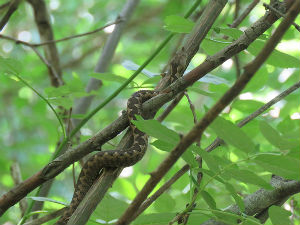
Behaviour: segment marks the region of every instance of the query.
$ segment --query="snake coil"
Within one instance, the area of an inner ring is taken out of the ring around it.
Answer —
[[[146,134],[139,130],[137,128],[134,124],[130,122],[130,126],[133,138],[133,143],[130,148],[121,150],[101,151],[90,157],[84,165],[78,178],[77,185],[76,183],[74,194],[69,207],[65,211],[61,218],[56,222],[56,225],[66,225],[70,217],[74,212],[94,182],[97,178],[101,169],[104,168],[112,168],[125,167],[133,165],[139,161],[142,158],[146,151],[148,143],[148,138]],[[129,99],[127,103],[127,113],[129,121],[136,120],[135,115],[141,115],[141,109],[142,103],[148,100],[157,94],[155,91],[142,90],[134,93]]]

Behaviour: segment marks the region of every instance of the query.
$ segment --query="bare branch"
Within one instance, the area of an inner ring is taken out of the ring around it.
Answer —
[[[249,4],[249,5],[243,12],[240,16],[236,18],[230,26],[231,27],[233,28],[238,27],[238,26],[247,16],[259,2],[259,0],[253,0],[251,4]]]
[[[0,22],[0,31],[2,30],[4,26],[5,26],[12,15],[17,9],[21,1],[22,0],[11,0],[10,4],[9,2],[9,7],[6,13],[3,17]],[[1,8],[5,8],[7,3],[1,6]]]
[[[114,30],[107,41],[103,49],[100,57],[95,68],[95,72],[100,73],[106,72],[107,68],[111,62],[116,48],[118,44],[124,29],[133,13],[136,7],[140,0],[128,0],[124,6],[121,12],[119,17],[123,20],[116,25]],[[87,112],[94,97],[93,95],[89,95],[91,96],[84,97],[79,100],[74,108],[74,114],[84,114]],[[101,87],[103,81],[93,78],[91,78],[86,88],[86,92],[91,92],[92,90],[96,90]],[[73,121],[76,126],[81,120],[74,119]]]
[[[32,6],[32,7],[34,11],[35,22],[39,31],[40,36],[41,40],[46,41],[53,40],[54,36],[51,24],[49,18],[51,17],[48,13],[46,5],[44,1],[42,0],[27,0]],[[45,57],[50,64],[52,65],[56,72],[57,73],[53,73],[53,70],[49,70],[49,75],[52,86],[58,87],[59,86],[63,84],[61,67],[60,66],[60,61],[58,52],[55,43],[50,43],[44,47],[45,55]]]
[[[273,7],[265,3],[263,3],[263,7],[264,5],[267,9],[271,10],[279,16],[284,18],[285,16],[285,15]],[[300,26],[294,22],[293,21],[293,25],[300,33]]]
[[[39,225],[49,221],[53,219],[59,217],[57,216],[61,216],[66,208],[66,207],[63,208],[48,214],[40,218],[33,220],[29,222],[27,222],[23,225]]]
[[[17,185],[21,183],[22,181],[22,177],[20,168],[18,163],[16,162],[15,162],[11,165],[10,169],[11,171],[11,175],[13,179],[15,185]],[[27,206],[27,201],[25,199],[21,199],[23,200],[20,200],[19,204],[20,204],[21,215],[23,216],[25,213]]]
[[[276,189],[270,191],[270,190],[261,189],[252,194],[248,196],[244,199],[245,210],[243,213],[250,216],[261,213],[267,209],[271,206],[277,204],[283,199],[285,199],[295,194],[300,192],[300,181],[288,181],[281,179],[277,177],[273,177],[271,181],[271,185]],[[231,212],[236,214],[241,215],[238,205],[231,205],[224,210],[227,212]],[[200,225],[226,225],[225,223],[213,220],[208,220]]]
[[[278,95],[253,113],[241,121],[237,124],[238,127],[242,127],[255,118],[262,114],[262,113],[281,100],[291,93],[299,88],[300,88],[300,82],[298,82],[293,85]],[[206,151],[210,152],[211,151],[215,149],[216,147],[220,146],[220,145],[225,142],[222,139],[218,138],[216,138],[213,143],[206,148]]]

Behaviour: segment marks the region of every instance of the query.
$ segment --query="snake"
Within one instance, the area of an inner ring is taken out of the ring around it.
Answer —
[[[78,178],[73,196],[70,205],[66,209],[60,219],[56,223],[56,225],[65,225],[80,203],[94,182],[98,178],[100,171],[104,168],[115,168],[126,167],[131,166],[137,163],[144,155],[146,151],[148,144],[148,136],[143,132],[136,127],[131,121],[136,119],[135,115],[142,115],[142,103],[159,94],[155,91],[147,90],[141,90],[136,92],[128,99],[127,106],[127,114],[131,131],[133,138],[133,142],[131,146],[126,149],[122,149],[101,151],[95,154],[89,158],[83,166]]]

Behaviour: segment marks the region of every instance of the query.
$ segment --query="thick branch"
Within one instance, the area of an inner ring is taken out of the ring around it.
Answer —
[[[300,192],[300,181],[285,181],[277,177],[273,177],[271,181],[272,186],[276,188],[270,191],[270,190],[261,189],[252,194],[248,196],[244,200],[245,210],[243,213],[250,216],[261,213],[261,212],[280,201]],[[241,215],[238,205],[232,205],[225,209],[225,211],[230,212]],[[226,225],[225,223],[212,220],[208,220],[200,225]]]

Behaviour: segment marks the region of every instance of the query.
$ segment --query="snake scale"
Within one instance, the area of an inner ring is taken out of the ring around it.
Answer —
[[[101,151],[90,157],[84,165],[78,178],[77,185],[76,183],[74,194],[69,207],[65,211],[61,218],[56,222],[56,225],[66,225],[70,217],[74,212],[94,182],[97,178],[101,169],[106,168],[112,168],[125,167],[133,165],[139,161],[143,156],[147,148],[148,143],[148,139],[147,135],[138,129],[134,124],[130,122],[130,126],[133,138],[133,143],[130,148],[121,150]],[[142,103],[157,95],[157,92],[148,90],[141,90],[136,92],[128,99],[127,106],[127,113],[129,121],[136,120],[135,115],[141,115],[141,111]]]

